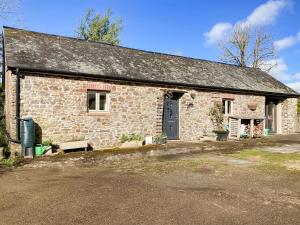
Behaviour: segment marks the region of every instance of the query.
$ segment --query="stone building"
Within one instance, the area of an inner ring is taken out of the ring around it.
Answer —
[[[209,109],[217,102],[223,102],[225,123],[229,128],[231,138],[238,138],[240,134],[240,126],[253,127],[251,136],[255,136],[255,129],[268,128],[272,133],[287,134],[295,132],[296,126],[296,102],[299,94],[261,70],[250,68],[244,68],[216,62],[134,49],[102,43],[86,41],[78,39],[4,27],[4,67],[3,85],[5,92],[5,109],[6,129],[11,141],[18,141],[20,137],[20,118],[31,116],[36,123],[43,140],[50,138],[57,143],[75,140],[87,140],[95,150],[119,145],[121,134],[136,133],[153,136],[166,132],[169,139],[188,141],[196,141],[205,135],[212,134],[213,127],[208,115]]]

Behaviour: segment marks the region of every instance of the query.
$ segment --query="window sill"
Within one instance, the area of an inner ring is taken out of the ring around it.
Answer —
[[[110,112],[106,111],[100,112],[102,111],[96,111],[98,112],[94,111],[96,112],[88,112],[87,115],[90,116],[101,116],[99,115],[103,116],[101,115],[105,116],[109,116],[110,114]]]

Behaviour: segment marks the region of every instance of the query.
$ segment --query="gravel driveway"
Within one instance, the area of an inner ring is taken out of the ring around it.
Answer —
[[[190,153],[123,158],[116,160],[86,160],[82,158],[66,167],[53,161],[47,166],[32,168],[0,169],[0,224],[8,225],[13,224],[128,224],[179,224],[218,224],[222,225],[231,224],[263,224],[294,225],[299,224],[300,218],[300,170],[276,169],[262,166],[265,160],[258,157],[253,160],[240,159],[230,154],[217,151],[197,152],[195,147],[195,151]],[[284,139],[283,144],[292,144]]]

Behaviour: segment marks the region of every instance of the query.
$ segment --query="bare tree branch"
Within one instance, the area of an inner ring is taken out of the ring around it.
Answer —
[[[15,11],[18,7],[19,5],[19,1],[17,0],[0,0],[0,19],[1,17],[4,21],[6,19],[9,14],[15,13]],[[0,65],[2,68],[2,56],[3,52],[2,39],[2,32],[0,32]],[[0,76],[2,76],[2,70],[0,70]]]
[[[277,65],[273,63],[276,56],[272,41],[270,37],[267,33],[262,30],[255,30],[251,29],[251,27],[240,24],[235,26],[230,36],[224,39],[219,43],[219,47],[222,53],[220,60],[223,62],[232,64],[237,65],[243,67],[247,67],[259,68],[264,70],[268,72]]]
[[[2,19],[6,19],[9,14],[15,13],[16,7],[17,9],[19,5],[19,1],[17,0],[0,0],[0,16]]]
[[[255,38],[252,55],[252,65],[250,65],[254,68],[262,68],[266,71],[270,71],[274,66],[276,66],[273,62],[273,64],[267,62],[275,58],[275,51],[270,37],[267,33],[262,31],[263,30],[256,30],[255,33]]]
[[[247,66],[247,62],[249,59],[248,49],[250,37],[250,31],[249,27],[246,26],[236,25],[230,37],[227,39],[222,40],[219,45],[223,53],[221,57],[221,61],[228,63],[234,64],[240,66]]]

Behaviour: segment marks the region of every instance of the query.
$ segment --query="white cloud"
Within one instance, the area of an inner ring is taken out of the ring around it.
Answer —
[[[281,50],[285,48],[291,47],[297,44],[298,43],[300,43],[300,32],[298,32],[297,35],[293,36],[285,37],[285,38],[274,41],[274,46],[276,50]]]
[[[300,81],[296,82],[289,83],[286,85],[293,89],[300,93]]]
[[[261,5],[254,9],[254,10],[246,19],[244,23],[251,26],[263,26],[272,24],[276,19],[279,15],[282,9],[286,8],[290,3],[290,1],[284,0],[269,0],[269,1]]]
[[[205,41],[205,45],[212,44],[216,44],[220,40],[227,36],[232,30],[236,25],[248,25],[254,27],[258,27],[265,26],[273,24],[284,9],[293,4],[292,0],[268,0],[268,1],[260,5],[251,12],[245,19],[234,22],[236,23],[220,22],[213,26],[210,31],[204,33]],[[292,88],[300,92],[300,72],[293,74],[290,73],[288,67],[283,58],[271,60],[265,63],[271,65],[276,65],[268,73],[275,77],[277,79],[285,83]],[[274,47],[278,50],[293,46],[298,43],[300,43],[300,30],[295,36],[291,36],[278,40],[274,41]]]
[[[281,80],[282,81],[287,81],[291,80],[291,75],[288,74],[288,67],[287,65],[282,58],[278,58],[280,59],[273,59],[266,62],[265,63],[266,67],[272,66],[272,69],[269,71],[267,72],[277,79]],[[268,69],[266,68],[262,68],[265,66],[262,66],[261,70]]]
[[[206,38],[206,43],[207,45],[214,44],[221,40],[227,33],[228,32],[232,29],[232,24],[228,23],[224,23],[220,22],[220,23],[215,24],[210,31],[205,33],[204,35]]]
[[[276,19],[279,15],[281,11],[285,8],[290,5],[290,1],[288,0],[270,0],[265,3],[259,6],[253,10],[251,14],[246,17],[246,19],[239,21],[237,21],[234,25],[230,23],[226,22],[220,22],[216,24],[212,27],[210,31],[204,33],[204,35],[206,39],[205,44],[214,44],[216,43],[230,32],[235,25],[239,24],[243,25],[258,26],[263,26],[272,24]]]
[[[294,73],[293,78],[295,80],[299,80],[300,82],[300,72],[299,72],[295,74]]]
[[[271,60],[267,62],[270,65],[275,65],[268,73],[275,77],[277,79],[281,81],[287,85],[288,86],[300,93],[300,72],[298,72],[294,74],[290,74],[288,71],[288,67],[286,63],[284,62],[283,58],[280,58],[276,60]]]

